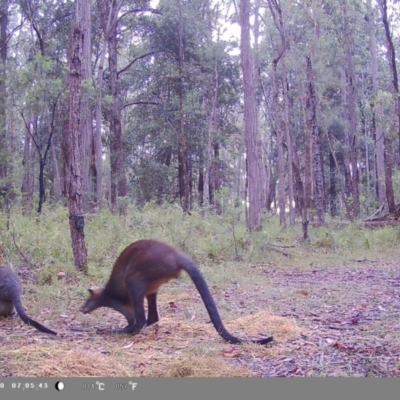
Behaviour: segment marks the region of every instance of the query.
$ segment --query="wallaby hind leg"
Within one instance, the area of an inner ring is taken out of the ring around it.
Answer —
[[[2,317],[17,316],[16,312],[14,310],[14,306],[12,302],[10,301],[0,301],[0,317]]]
[[[148,310],[148,315],[147,324],[148,326],[153,324],[159,321],[159,317],[156,303],[157,293],[154,293],[147,296]]]

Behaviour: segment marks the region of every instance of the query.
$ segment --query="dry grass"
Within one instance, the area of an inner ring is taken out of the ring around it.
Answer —
[[[166,317],[156,325],[144,329],[142,333],[136,336],[115,335],[106,333],[78,332],[65,329],[59,331],[58,337],[53,338],[24,327],[18,334],[12,333],[0,336],[2,345],[0,374],[13,376],[74,377],[100,376],[105,377],[115,376],[124,377],[132,376],[153,377],[241,377],[255,376],[247,369],[232,361],[257,357],[270,357],[280,352],[279,348],[261,346],[252,344],[245,344],[241,346],[233,346],[225,343],[216,333],[212,325],[201,322],[185,322],[172,317]],[[300,330],[287,319],[268,315],[265,311],[250,316],[227,322],[226,327],[242,337],[256,336],[263,331],[265,326],[281,341],[288,340],[299,335]],[[22,335],[29,332],[33,334]]]

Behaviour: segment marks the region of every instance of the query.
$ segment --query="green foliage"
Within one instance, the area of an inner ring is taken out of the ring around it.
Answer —
[[[374,229],[363,228],[359,223],[353,223],[341,228],[333,229],[329,227],[321,227],[312,231],[312,239],[310,244],[311,248],[316,249],[323,250],[327,253],[331,253],[339,255],[349,255],[353,254],[355,258],[359,256],[363,258],[372,257],[370,258],[383,257],[390,253],[392,248],[400,245],[400,232],[398,227],[385,227]]]
[[[373,230],[364,228],[359,224],[349,224],[335,228],[328,226],[310,229],[311,240],[305,244],[301,239],[302,235],[300,223],[284,231],[280,228],[278,218],[269,217],[264,220],[262,231],[249,234],[246,229],[243,212],[238,209],[228,208],[224,216],[216,215],[202,211],[193,211],[191,216],[185,215],[179,207],[169,206],[159,206],[154,203],[148,203],[140,210],[128,203],[125,214],[115,215],[106,210],[86,217],[85,224],[85,233],[88,252],[89,279],[97,282],[106,280],[112,266],[120,252],[131,242],[144,238],[152,238],[167,242],[182,249],[192,256],[199,265],[217,264],[216,279],[225,279],[234,264],[241,269],[253,265],[273,265],[287,268],[328,263],[338,263],[358,258],[384,259],[388,254],[393,258],[394,249],[400,248],[400,228],[388,227]],[[52,283],[60,271],[70,274],[79,274],[75,271],[72,253],[67,210],[62,206],[51,209],[45,209],[41,215],[22,216],[18,209],[14,208],[10,217],[10,230],[1,229],[0,241],[3,246],[5,263],[26,268],[33,267],[37,270],[39,282],[46,284]],[[0,212],[0,226],[4,226],[7,216]]]
[[[132,170],[130,174],[133,189],[132,190],[132,194],[139,206],[156,199],[160,205],[163,201],[172,201],[175,187],[175,173],[174,168],[168,166],[157,162],[151,158],[147,157],[143,157],[140,163],[132,165]]]
[[[41,115],[58,98],[64,89],[63,84],[63,75],[60,75],[59,66],[54,60],[47,56],[36,55],[30,62],[14,74],[14,79],[11,83],[12,94],[14,97],[14,102],[20,110],[30,109],[35,111],[35,115]],[[26,97],[22,100],[21,95],[22,90]],[[21,101],[21,105],[18,104],[19,100]]]

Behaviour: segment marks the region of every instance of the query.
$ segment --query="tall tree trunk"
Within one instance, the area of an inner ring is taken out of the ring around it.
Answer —
[[[309,217],[309,210],[312,206],[313,186],[313,180],[315,173],[312,167],[313,164],[314,154],[313,138],[317,129],[315,96],[312,71],[311,58],[309,54],[306,58],[306,75],[307,79],[306,86],[304,118],[305,120],[305,144],[304,167],[304,207],[302,211],[303,240],[307,240],[309,237],[308,233]]]
[[[283,228],[286,228],[286,209],[285,178],[286,174],[284,156],[284,144],[285,136],[288,143],[288,163],[291,164],[289,168],[291,177],[291,181],[288,185],[290,193],[290,207],[293,207],[293,170],[292,159],[289,159],[289,152],[291,157],[293,156],[291,142],[289,124],[289,105],[287,97],[284,101],[284,106],[283,117],[279,117],[278,84],[278,80],[277,67],[279,62],[284,59],[288,46],[283,19],[283,14],[280,2],[275,0],[268,0],[268,5],[276,27],[279,33],[281,41],[281,47],[278,54],[274,59],[272,63],[273,64],[272,83],[274,96],[273,105],[274,110],[273,113],[275,120],[275,131],[277,139],[278,155],[278,203],[280,219],[280,223]],[[287,93],[287,87],[283,87],[286,83],[286,69],[283,65],[282,72],[282,80],[283,98]],[[290,222],[294,221],[291,215]]]
[[[213,172],[214,186],[213,184],[214,190],[215,192],[219,192],[221,189],[221,175],[220,173],[221,169],[220,148],[220,144],[217,142],[215,142],[213,147],[214,149],[214,158],[212,168]],[[214,202],[213,204],[218,215],[222,214],[222,209],[221,202],[214,196]]]
[[[103,117],[102,110],[102,102],[103,84],[104,66],[108,44],[108,37],[112,32],[116,23],[117,14],[113,7],[109,7],[107,13],[107,7],[108,3],[104,0],[98,0],[97,3],[99,14],[100,23],[104,36],[104,43],[103,43],[99,59],[98,69],[96,82],[97,86],[96,104],[95,109],[96,127],[94,143],[95,153],[95,168],[96,190],[96,200],[98,208],[102,208],[103,204],[103,156],[102,133],[102,121]]]
[[[209,189],[206,192],[206,204],[210,205],[219,210],[220,206],[214,192],[219,190],[218,186],[219,186],[218,180],[219,174],[219,150],[215,151],[216,147],[218,148],[219,144],[214,140],[217,129],[217,101],[218,91],[217,87],[218,83],[218,68],[215,60],[213,80],[209,88],[209,103],[207,120],[208,128],[207,134],[206,153],[207,160],[206,163],[205,187]]]
[[[207,108],[207,138],[206,147],[205,168],[204,185],[207,189],[204,193],[204,202],[206,207],[210,205],[214,205],[215,197],[213,192],[210,196],[210,192],[214,191],[215,186],[214,182],[211,184],[211,177],[215,175],[212,173],[213,165],[213,158],[212,145],[214,137],[214,133],[216,124],[216,110],[217,88],[217,80],[218,72],[216,64],[215,67],[215,74],[213,82],[210,85],[208,93],[209,106]]]
[[[282,63],[282,73],[283,77],[282,81],[283,89],[284,113],[284,126],[285,138],[287,150],[287,157],[288,161],[287,164],[288,168],[287,175],[289,202],[288,207],[290,224],[294,225],[295,221],[294,204],[294,189],[293,184],[294,180],[293,169],[293,160],[294,162],[293,149],[292,136],[290,130],[289,108],[288,87],[286,65],[284,57]]]
[[[80,123],[81,127],[82,143],[83,164],[82,165],[82,183],[84,207],[86,209],[93,206],[93,193],[94,191],[92,179],[92,167],[91,169],[93,153],[93,127],[92,123],[93,119],[91,94],[86,91],[82,91],[81,108],[81,116]],[[83,40],[82,77],[88,88],[92,83],[91,46],[91,1],[87,1],[82,4],[84,8],[82,11],[82,19],[81,24],[82,28]]]
[[[385,167],[385,176],[386,196],[386,200],[387,198],[389,212],[393,212],[396,211],[395,201],[393,187],[392,183],[393,161],[393,148],[392,141],[389,134],[385,139],[385,151],[384,155]],[[394,211],[390,211],[394,208]]]
[[[269,178],[263,143],[263,139],[259,133],[257,143],[257,151],[259,163],[260,175],[260,182],[261,210],[266,210],[269,185]],[[261,77],[261,68],[259,58],[259,48],[260,26],[260,0],[255,0],[254,7],[254,22],[252,32],[253,30],[254,42],[254,68],[256,83],[257,86],[262,88]],[[256,101],[256,115],[260,116],[260,103]],[[259,126],[259,121],[257,121],[257,126]]]
[[[377,0],[381,14],[382,21],[384,26],[386,41],[387,57],[392,76],[392,82],[394,102],[394,112],[397,119],[397,130],[399,138],[399,155],[400,153],[400,97],[396,59],[395,47],[393,41],[389,24],[387,12],[387,0]],[[387,134],[386,141],[387,147],[385,150],[386,153],[385,158],[386,163],[385,168],[386,197],[387,199],[389,212],[394,212],[396,209],[395,201],[392,183],[392,171],[389,169],[393,167],[392,152],[392,140]]]
[[[351,178],[352,212],[352,218],[358,218],[360,215],[360,198],[359,187],[360,183],[358,161],[359,145],[359,141],[357,117],[357,98],[356,79],[353,62],[352,46],[353,36],[350,29],[347,5],[347,0],[343,1],[344,21],[345,26],[344,29],[345,36],[344,40],[345,44],[345,66],[347,85],[347,102],[343,105],[346,107],[348,122],[348,127],[349,131],[348,136],[348,142],[350,150]]]
[[[87,273],[87,251],[85,241],[83,207],[82,180],[82,137],[80,129],[82,87],[82,64],[84,41],[84,30],[82,24],[86,0],[77,0],[70,42],[69,55],[69,85],[68,102],[69,114],[68,130],[64,133],[65,137],[64,146],[64,156],[66,164],[66,170],[67,174],[66,178],[68,195],[69,221],[75,265],[78,270]]]
[[[292,165],[294,184],[294,196],[296,203],[295,209],[300,213],[302,218],[303,236],[303,240],[307,240],[309,238],[308,233],[308,226],[309,222],[307,218],[307,214],[305,206],[305,201],[304,194],[305,194],[303,181],[301,176],[300,167],[300,163],[298,157],[298,153],[296,143],[292,136],[291,140],[293,145],[292,149],[293,153],[292,161]],[[290,135],[293,136],[291,132]]]
[[[7,133],[6,125],[7,121],[6,114],[6,100],[7,96],[6,77],[6,68],[8,48],[8,36],[9,0],[1,0],[0,3],[0,95],[1,99],[0,104],[0,188],[4,193],[3,189],[9,186],[5,178],[8,176],[9,170],[9,157]],[[0,198],[0,207],[2,203]]]
[[[112,133],[112,138],[110,150],[111,173],[112,177],[111,188],[111,202],[113,207],[116,207],[118,197],[125,197],[127,194],[127,184],[125,172],[124,156],[122,135],[121,110],[119,97],[117,61],[118,61],[117,40],[116,29],[108,38],[109,63],[110,75],[110,83],[112,99],[110,129]]]
[[[32,145],[32,139],[28,129],[25,130],[24,145],[24,151],[22,164],[23,168],[23,172],[21,189],[22,199],[22,206],[23,214],[28,214],[33,208],[34,181],[35,167],[35,151]]]
[[[218,93],[218,66],[214,51],[213,53],[213,59],[209,61],[213,63],[213,74],[207,86],[205,95],[207,103],[206,104],[206,114],[207,126],[206,145],[204,167],[204,180],[203,187],[207,188],[203,192],[203,205],[208,207],[212,204],[210,201],[210,197],[214,198],[214,194],[210,195],[210,191],[213,190],[214,185],[211,185],[210,181],[213,157],[212,152],[212,145],[215,134],[217,110],[216,109],[216,105]],[[207,8],[206,12],[207,22],[207,45],[211,50],[214,44],[212,36],[213,32],[212,12],[211,7],[211,1],[207,0],[206,4]]]
[[[179,73],[179,114],[180,124],[178,136],[179,150],[179,168],[181,185],[180,186],[180,193],[183,210],[186,212],[190,212],[189,196],[190,191],[188,167],[188,149],[185,128],[185,121],[184,100],[185,96],[184,81],[184,64],[185,60],[184,53],[184,46],[182,12],[182,6],[179,0],[179,19],[178,23],[179,47],[179,63],[178,67]]]
[[[103,31],[108,50],[108,56],[110,80],[110,88],[112,100],[110,116],[110,130],[112,135],[110,149],[111,181],[111,192],[109,195],[112,210],[116,208],[118,197],[125,197],[127,194],[127,183],[125,171],[121,117],[121,107],[119,98],[118,65],[118,40],[117,35],[118,17],[122,2],[112,1],[111,3],[106,0],[97,0],[101,27]],[[96,136],[96,154],[97,194],[98,200],[102,187],[102,161],[99,160],[102,156],[101,147],[101,97],[99,93],[96,106],[96,123],[97,127]],[[103,69],[103,61],[101,58],[99,67],[98,78],[99,90],[101,94]]]
[[[278,181],[277,196],[275,195],[274,209],[279,211],[280,224],[283,229],[286,229],[286,212],[285,175],[284,142],[281,118],[281,114],[279,108],[279,102],[278,100],[279,94],[277,82],[277,64],[278,60],[276,57],[273,61],[272,83],[273,97],[272,105],[273,113],[273,131],[276,137],[276,142],[278,153]]]
[[[309,111],[309,117],[308,127],[310,130],[312,141],[311,143],[312,149],[313,176],[315,180],[314,191],[314,202],[317,213],[318,224],[325,224],[324,210],[325,212],[324,195],[324,186],[322,162],[321,145],[320,130],[318,129],[317,116],[317,102],[314,82],[311,56],[306,56],[307,66],[307,83],[308,89]]]
[[[330,196],[330,214],[332,218],[336,216],[337,212],[336,203],[337,196],[336,181],[336,166],[334,157],[332,152],[329,152],[329,169],[330,185],[329,190]]]
[[[262,229],[261,216],[260,173],[258,151],[257,152],[258,136],[255,82],[254,71],[254,65],[251,53],[250,38],[250,0],[242,0],[240,4],[240,15],[241,37],[240,47],[241,49],[241,63],[243,75],[244,97],[244,115],[247,164],[248,190],[249,211],[248,226],[249,232]]]
[[[53,169],[53,177],[54,193],[57,200],[61,198],[62,194],[61,187],[61,180],[58,165],[57,155],[56,152],[54,142],[52,142],[50,147],[52,159]]]
[[[96,199],[97,207],[101,209],[103,205],[103,162],[102,139],[102,99],[103,81],[104,65],[106,50],[106,44],[104,43],[101,53],[99,63],[97,77],[97,91],[95,111],[96,125],[94,145],[95,151],[95,162],[96,170],[95,174],[96,186]]]

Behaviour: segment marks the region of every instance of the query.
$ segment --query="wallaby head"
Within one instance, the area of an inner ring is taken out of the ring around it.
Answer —
[[[102,288],[90,288],[88,289],[89,295],[89,297],[80,309],[81,312],[85,314],[89,313],[98,308],[102,307],[103,305],[102,300],[103,302],[103,293],[104,289]]]

